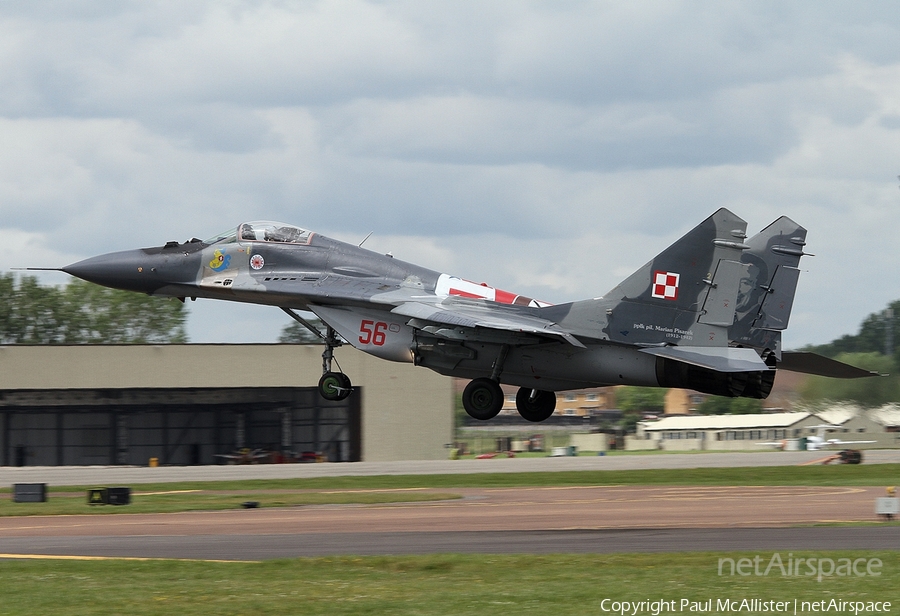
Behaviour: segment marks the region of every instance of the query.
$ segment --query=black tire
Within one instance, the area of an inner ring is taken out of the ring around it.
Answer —
[[[466,387],[463,393],[462,400],[464,408],[472,418],[482,421],[490,420],[497,415],[503,407],[504,395],[498,383],[488,378],[479,378],[470,382]]]
[[[320,379],[318,385],[318,390],[320,394],[325,400],[338,401],[346,399],[352,391],[351,381],[344,373],[326,372]]]
[[[862,461],[862,452],[858,450],[853,450],[849,449],[841,451],[839,455],[841,463],[848,464],[860,464]]]
[[[548,391],[537,391],[537,395],[532,399],[532,389],[528,388],[520,388],[516,397],[516,404],[519,414],[526,420],[532,422],[541,422],[549,418],[555,410],[556,406],[556,393]]]

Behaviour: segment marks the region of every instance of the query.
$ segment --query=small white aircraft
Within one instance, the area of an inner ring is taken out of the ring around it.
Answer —
[[[807,450],[813,451],[838,447],[842,448],[848,445],[863,444],[869,444],[877,442],[873,440],[846,441],[836,438],[825,439],[826,431],[830,429],[839,429],[839,426],[827,425],[821,425],[819,426],[812,426],[820,430],[817,435],[807,437]]]
[[[807,450],[814,451],[836,447],[844,447],[848,445],[876,443],[872,440],[852,441],[846,441],[836,438],[826,438],[827,431],[840,429],[840,426],[829,424],[820,424],[809,428],[816,428],[817,434],[812,436],[806,437]],[[766,446],[773,446],[781,448],[785,448],[787,440],[767,442],[756,443],[757,445]]]

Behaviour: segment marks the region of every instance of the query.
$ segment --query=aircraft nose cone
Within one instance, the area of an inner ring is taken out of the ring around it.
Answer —
[[[118,289],[151,293],[162,285],[156,269],[155,265],[143,250],[131,250],[97,256],[63,267],[61,270],[71,275],[96,284]]]

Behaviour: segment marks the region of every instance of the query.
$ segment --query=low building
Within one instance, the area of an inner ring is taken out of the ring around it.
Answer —
[[[822,420],[813,414],[802,412],[738,415],[700,415],[670,416],[654,422],[639,422],[636,434],[626,438],[626,450],[658,449],[678,451],[695,450],[762,450],[761,442],[777,442],[811,435],[810,428],[821,424]]]
[[[859,443],[847,446],[853,448],[873,448],[877,447],[892,448],[900,447],[900,434],[886,426],[874,420],[866,414],[859,414],[832,424],[834,428],[824,428],[824,439],[838,439],[844,441],[875,441],[871,443]]]
[[[600,387],[587,389],[557,392],[557,404],[554,415],[558,416],[587,418],[599,416],[615,409],[616,402],[615,387]],[[518,388],[513,386],[502,385],[505,396],[504,404],[501,410],[501,415],[517,415],[516,400]]]
[[[326,402],[315,389],[321,373],[323,346],[286,344],[162,345],[0,346],[0,465],[145,465],[154,457],[162,464],[213,464],[255,455],[258,449],[280,456],[320,457],[333,461],[371,461],[441,459],[448,455],[446,447],[453,439],[453,396],[451,379],[412,365],[385,361],[345,346],[335,354],[354,384],[354,392],[345,402]]]
[[[664,399],[664,414],[668,416],[673,415],[687,415],[696,411],[703,402],[709,395],[691,390],[672,388],[667,390]]]

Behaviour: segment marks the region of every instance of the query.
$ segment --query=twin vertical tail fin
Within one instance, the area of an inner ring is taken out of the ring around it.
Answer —
[[[781,332],[787,328],[800,271],[798,267],[808,231],[787,217],[781,217],[748,241],[745,221],[726,209],[720,209],[601,298],[541,309],[541,315],[577,338],[614,342],[638,347],[639,352],[657,357],[656,375],[659,386],[688,388],[719,395],[765,398],[773,386],[776,365],[789,370],[849,378],[871,375],[866,371],[808,354],[782,353]]]
[[[787,328],[800,271],[798,267],[806,241],[807,230],[787,217],[781,217],[746,242],[749,247],[742,255],[741,261],[747,268],[745,276],[741,278],[737,296],[734,322],[729,329],[729,338],[735,344],[755,348],[763,352],[770,351],[781,357],[781,331]]]
[[[744,242],[746,238],[746,222],[725,208],[716,212],[612,290],[604,299],[615,304],[607,313],[609,318],[608,329],[609,338],[615,341],[652,346],[728,347],[728,328],[732,325],[739,282],[746,274],[747,266],[741,262],[742,253],[749,248]]]
[[[807,230],[787,217],[781,217],[747,242],[750,247],[742,256],[742,262],[749,267],[748,276],[741,280],[737,301],[734,324],[729,329],[729,336],[733,343],[756,349],[771,366],[776,364],[780,369],[835,378],[859,378],[877,376],[878,373],[855,367],[814,353],[781,351],[781,332],[787,328],[800,271],[798,267],[801,257],[808,253],[803,252]]]
[[[726,209],[720,209],[650,261],[602,298],[543,310],[549,319],[561,310],[566,312],[557,323],[577,336],[589,336],[638,347],[639,352],[656,357],[656,380],[660,386],[688,388],[725,396],[766,397],[775,374],[754,348],[741,348],[731,343],[728,331],[734,324],[740,282],[749,276],[751,266],[741,257],[752,248],[746,241],[746,222]]]

